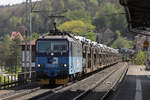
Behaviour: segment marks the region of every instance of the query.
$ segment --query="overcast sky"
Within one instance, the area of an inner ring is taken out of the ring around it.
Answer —
[[[0,0],[0,5],[6,5],[11,4],[9,5],[21,3],[27,1],[25,0]],[[34,1],[38,1],[36,0],[31,0]]]

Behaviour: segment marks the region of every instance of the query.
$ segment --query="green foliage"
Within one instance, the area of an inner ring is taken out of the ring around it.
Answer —
[[[123,38],[124,37],[119,37],[119,38],[115,40],[111,47],[116,48],[132,48],[132,41],[129,41]]]
[[[5,77],[5,82],[8,82],[8,77],[3,76],[1,74],[0,77],[0,84],[3,84],[4,82],[4,77]]]
[[[85,7],[85,5],[83,1],[81,0],[68,0],[68,5],[65,7],[72,9],[70,10],[80,9],[84,9]]]
[[[0,66],[2,66],[6,64],[6,62],[5,62],[8,58],[8,57],[10,54],[10,47],[11,41],[9,36],[7,35],[3,36],[5,37],[0,41]]]
[[[20,43],[21,43],[18,37],[17,37],[12,41],[8,35],[4,35],[6,36],[0,41],[0,57],[1,55],[0,62],[0,66],[4,66],[5,67],[5,71],[12,72],[18,69],[18,68],[16,67],[20,65],[21,55],[21,50]]]
[[[16,28],[16,27],[21,25],[23,20],[21,19],[23,18],[19,17],[12,16],[9,20],[11,25],[15,28]]]
[[[118,38],[119,38],[121,34],[119,30],[116,30],[117,39]]]
[[[86,20],[86,23],[91,23],[91,17],[89,13],[89,12],[86,11],[82,9],[80,10],[75,10],[73,11],[69,10],[69,11],[65,13],[65,16],[68,21],[75,20],[81,20],[85,22]]]
[[[116,48],[133,48],[133,42],[126,39],[122,37],[120,31],[118,30],[116,30],[116,39],[111,46],[111,47]]]
[[[90,0],[88,1],[94,5],[98,6],[98,0]]]
[[[94,23],[98,32],[103,28],[109,28],[114,31],[121,29],[121,33],[127,25],[126,23],[125,16],[120,14],[118,14],[124,12],[122,8],[117,4],[115,0],[111,0],[111,3],[108,2],[110,1],[92,0],[42,0],[33,8],[36,10],[45,10],[50,12],[33,13],[32,16],[32,22],[33,28],[32,26],[33,32],[44,34],[48,32],[52,26],[54,20],[55,19],[47,17],[50,15],[64,15],[65,17],[65,19],[56,19],[57,25],[59,25],[67,21],[77,20],[81,20],[85,22],[86,23]],[[0,8],[0,28],[1,26],[0,36],[4,35],[5,33],[9,33],[13,31],[16,31],[20,25],[26,25],[26,23],[25,16],[26,18],[25,9],[26,11],[24,4],[19,4],[21,5],[14,5],[10,7],[8,7]],[[68,10],[65,12],[63,12],[64,9]]]
[[[11,78],[7,76],[4,76],[0,74],[0,84],[4,84],[5,83],[10,82],[10,81]],[[13,74],[13,78],[14,76],[18,77],[18,74]],[[11,80],[11,81],[15,81],[16,80]],[[4,80],[4,78],[5,78],[5,79]]]
[[[17,66],[20,62],[21,55],[21,51],[20,44],[21,42],[17,36],[12,42],[11,40],[10,49],[10,55],[8,57],[7,66]]]
[[[32,25],[32,31],[37,33],[38,32],[42,30],[40,29],[44,27],[42,26],[40,26],[44,24],[42,21],[42,19],[40,15],[35,13],[33,13],[32,16],[32,23],[33,27]]]
[[[121,30],[122,33],[125,29],[127,25],[125,16],[124,16],[121,14],[120,13],[124,12],[123,8],[120,7],[113,3],[107,2],[108,3],[104,3],[104,4],[101,8],[99,12],[99,14],[98,12],[93,22],[97,27],[96,29],[98,30],[104,28],[108,28],[114,31],[119,30]]]
[[[95,40],[95,35],[93,31],[95,28],[96,27],[92,25],[87,23],[86,25],[83,21],[79,20],[74,20],[72,21],[68,21],[59,26],[58,29],[62,30],[63,31],[69,31],[73,33],[74,35],[78,35],[85,36],[86,34],[86,37],[92,40]]]
[[[40,36],[40,34],[36,33],[32,33],[32,39],[34,40],[39,38]]]
[[[143,51],[140,51],[136,54],[135,61],[134,63],[138,65],[144,65],[147,57],[146,53],[147,55],[147,53]]]

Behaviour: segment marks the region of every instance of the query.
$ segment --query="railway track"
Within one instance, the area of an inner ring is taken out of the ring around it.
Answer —
[[[83,97],[84,97],[99,85],[103,83],[107,79],[117,71],[120,69],[122,69],[126,67],[124,66],[128,64],[120,63],[116,65],[113,65],[113,66],[106,69],[95,74],[82,80],[70,85],[65,87],[58,90],[55,90],[48,94],[37,97],[39,98],[34,98],[34,97],[29,100],[79,100]],[[122,67],[123,66],[125,67]]]
[[[86,78],[74,83],[73,81],[71,84],[71,82],[64,86],[60,86],[49,89],[42,89],[39,87],[33,89],[27,90],[21,90],[25,92],[20,92],[10,96],[8,96],[1,100],[25,100],[23,99],[30,100],[80,100],[86,98],[86,99],[84,100],[88,100],[87,98],[93,98],[91,97],[93,96],[89,97],[95,89],[100,86],[102,87],[106,87],[106,83],[110,88],[109,84],[113,83],[105,80],[110,80],[109,77],[113,75],[113,74],[117,72],[118,73],[123,76],[124,75],[120,74],[124,72],[119,72],[119,70],[125,71],[123,70],[127,67],[120,67],[124,65],[125,66],[123,63],[119,63],[119,64],[114,65],[92,75]],[[109,93],[112,89],[108,89],[107,92],[103,93],[102,92],[103,96],[101,94],[101,98],[106,98]],[[114,85],[113,87],[116,85],[114,84],[112,85]],[[119,82],[118,80],[117,84]],[[104,85],[99,85],[102,84]],[[112,82],[114,83],[116,82]],[[115,75],[114,76],[115,78]]]
[[[39,86],[35,81],[34,83],[20,86],[7,89],[8,90],[1,90],[1,92],[4,91],[8,91],[6,93],[0,94],[0,100],[9,100],[9,98],[14,98],[20,96],[20,94],[24,95],[30,92],[35,91],[41,88]]]
[[[51,93],[53,93],[53,91],[57,91],[71,84],[73,84],[73,82],[71,82],[65,85],[58,86],[54,86],[48,87],[50,86],[42,88],[39,87],[31,89],[27,89],[23,90],[25,89],[18,91],[19,92],[12,94],[14,95],[7,94],[9,95],[1,100],[35,100],[39,98],[40,97],[44,97],[42,96],[49,95]]]
[[[114,83],[109,87],[111,88],[108,88],[106,93],[101,97],[101,100],[105,100],[108,99],[111,94],[112,91],[115,91],[116,88],[119,84],[119,82],[120,84],[126,74],[128,70],[128,65],[126,68],[122,69],[120,69],[122,70],[117,73],[121,74],[118,76],[121,76],[115,80],[113,80],[115,81],[111,83]],[[119,74],[115,73],[116,74],[118,75]]]
[[[97,82],[97,84],[95,84],[92,86],[91,87],[91,88],[85,91],[79,95],[72,99],[75,100],[106,100],[106,98],[108,98],[110,93],[112,92],[115,87],[120,83],[123,78],[125,74],[127,71],[128,67],[122,67],[121,69],[117,69],[108,74],[103,80]]]

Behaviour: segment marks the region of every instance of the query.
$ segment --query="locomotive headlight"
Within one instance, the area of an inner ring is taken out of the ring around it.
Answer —
[[[60,64],[60,66],[65,67],[67,67],[67,64]]]
[[[41,67],[40,63],[39,65],[38,63],[38,67]]]
[[[54,53],[51,53],[51,56],[54,56]]]
[[[67,67],[67,64],[64,64],[64,67]]]

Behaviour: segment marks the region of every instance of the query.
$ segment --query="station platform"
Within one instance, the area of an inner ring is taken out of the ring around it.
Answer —
[[[113,94],[111,97],[111,100],[150,100],[150,71],[146,71],[145,68],[145,66],[142,66],[130,65],[127,73],[126,76],[120,85],[117,89]]]

